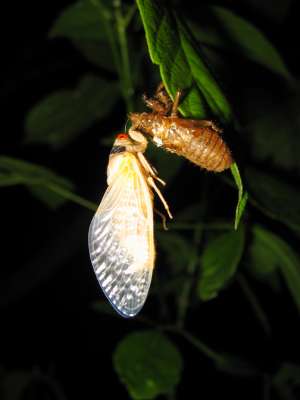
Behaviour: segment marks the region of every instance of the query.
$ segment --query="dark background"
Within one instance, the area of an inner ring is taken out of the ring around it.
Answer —
[[[129,331],[145,328],[140,322],[102,315],[92,310],[92,302],[103,298],[90,264],[87,243],[87,233],[92,213],[70,202],[55,212],[49,210],[21,186],[1,189],[1,228],[2,234],[0,284],[1,327],[0,362],[4,372],[23,371],[40,371],[51,378],[68,399],[127,398],[127,393],[113,369],[111,356],[117,342]],[[2,8],[1,45],[1,153],[31,161],[48,167],[71,179],[76,184],[78,193],[98,203],[105,187],[105,174],[109,148],[101,147],[99,133],[123,130],[126,111],[122,101],[118,103],[111,117],[94,125],[62,151],[55,152],[44,146],[29,146],[24,144],[24,119],[27,112],[49,92],[73,86],[84,72],[95,70],[66,39],[48,39],[47,34],[57,16],[71,1],[29,2],[7,3]],[[248,303],[242,296],[240,287],[235,282],[215,300],[206,304],[188,317],[188,327],[219,351],[238,353],[259,364],[264,370],[274,372],[282,361],[299,362],[299,328],[297,311],[286,290],[279,297],[256,282],[255,287],[273,326],[272,340],[265,339]],[[213,398],[219,396],[248,399],[262,398],[263,383],[255,378],[237,378],[217,371],[208,359],[197,354],[186,342],[172,337],[183,351],[185,366],[183,378],[178,390],[179,398]],[[299,73],[298,45],[299,31],[298,10],[294,2],[283,22],[277,23],[258,13],[251,4],[223,1],[222,3],[257,25],[272,41],[279,50],[291,72],[297,77]],[[182,190],[177,190],[177,183],[173,183],[166,193],[175,212],[186,202],[185,193],[194,193],[194,183],[200,171],[187,164],[178,177]],[[281,95],[269,73],[252,65],[242,72],[247,75],[249,85],[261,75],[266,86],[274,92],[274,99]],[[28,389],[24,398],[33,399],[53,398],[43,386],[36,385]],[[155,317],[157,304],[150,295],[144,311]],[[197,13],[197,8],[186,0],[181,6],[189,13]],[[158,254],[157,265],[163,270],[163,261]],[[222,214],[222,205],[215,204],[218,213]],[[188,390],[195,390],[197,394],[187,396]],[[274,224],[274,231],[282,232],[281,228]],[[247,147],[241,150],[247,158]],[[231,89],[232,98],[235,90],[234,85]]]

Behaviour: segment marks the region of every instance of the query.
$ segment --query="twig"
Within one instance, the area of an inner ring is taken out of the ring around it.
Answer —
[[[271,384],[270,376],[268,374],[264,374],[263,377],[263,400],[270,400],[270,396]]]
[[[230,223],[197,223],[184,223],[178,222],[170,223],[169,221],[168,225],[170,230],[175,230],[179,231],[184,230],[192,230],[197,229],[212,230],[210,231],[217,230],[215,231],[222,230],[232,230],[232,224]],[[164,228],[163,224],[157,224],[158,228],[164,230]]]
[[[162,328],[160,329],[167,331],[175,333],[181,336],[194,346],[197,350],[212,360],[217,363],[226,363],[226,359],[221,355],[212,349],[200,340],[193,335],[189,333],[185,330],[176,326],[171,325],[171,326],[160,327]]]
[[[133,111],[133,101],[132,97],[134,92],[133,87],[132,81],[130,64],[127,38],[126,29],[128,23],[122,13],[121,2],[120,0],[115,0],[114,2],[116,26],[120,51],[121,61],[121,71],[120,80],[121,78],[124,99],[127,107],[127,111]]]
[[[199,228],[194,231],[194,236],[193,243],[194,241],[193,253],[190,258],[190,262],[187,269],[187,276],[183,286],[182,292],[179,298],[178,304],[177,323],[178,328],[184,328],[185,320],[190,298],[194,277],[199,258],[198,253],[198,246],[201,241],[202,234],[201,236],[202,228],[200,231]]]
[[[245,296],[249,302],[254,312],[256,317],[263,329],[265,334],[268,336],[272,335],[271,334],[271,327],[265,312],[260,304],[258,299],[245,278],[240,272],[237,276],[237,280],[240,285],[243,292]]]

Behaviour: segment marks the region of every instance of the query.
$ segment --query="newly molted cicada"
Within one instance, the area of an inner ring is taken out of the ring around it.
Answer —
[[[156,171],[150,166],[143,154],[147,146],[147,142],[143,135],[133,131],[130,138],[127,134],[119,134],[115,141],[110,154],[107,172],[107,179],[108,187],[90,225],[88,242],[91,261],[98,281],[106,296],[115,309],[123,316],[128,317],[135,316],[141,309],[146,299],[150,285],[154,266],[155,252],[153,226],[153,196],[152,189],[157,193],[169,215],[172,219],[168,206],[154,180],[164,184],[162,180],[158,178]]]
[[[149,99],[144,96],[144,99],[148,107],[152,109],[152,113],[132,113],[129,115],[132,125],[129,134],[133,131],[137,131],[150,136],[155,144],[163,148],[180,156],[183,156],[197,165],[210,171],[220,172],[230,167],[233,162],[230,150],[224,141],[221,136],[222,130],[213,122],[209,120],[202,120],[188,119],[179,117],[177,110],[181,94],[178,90],[174,102],[172,102],[161,83],[158,88],[154,97]]]

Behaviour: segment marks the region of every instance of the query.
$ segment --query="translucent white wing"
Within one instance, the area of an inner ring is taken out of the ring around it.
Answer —
[[[132,317],[140,311],[146,299],[151,281],[155,254],[153,232],[153,211],[151,194],[137,158],[132,154],[128,154],[123,160],[118,171],[117,176],[109,186],[91,223],[89,231],[89,246],[90,256],[98,281],[106,296],[117,311],[125,317]]]

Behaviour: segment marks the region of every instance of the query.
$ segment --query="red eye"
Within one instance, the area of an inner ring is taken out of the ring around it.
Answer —
[[[128,135],[124,133],[119,134],[117,135],[117,139],[127,139],[128,137]]]

